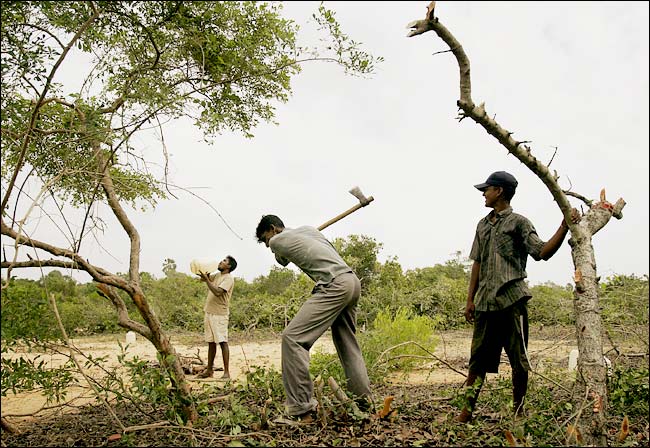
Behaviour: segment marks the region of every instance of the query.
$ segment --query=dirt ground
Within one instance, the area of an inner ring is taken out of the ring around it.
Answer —
[[[477,422],[462,428],[452,420],[459,407],[452,401],[464,382],[471,344],[471,329],[438,333],[439,339],[432,361],[407,374],[395,374],[373,387],[375,397],[393,397],[392,412],[385,418],[378,418],[376,414],[359,419],[338,407],[326,397],[318,424],[298,428],[276,420],[284,414],[275,407],[269,409],[270,420],[266,420],[268,402],[253,394],[249,396],[234,395],[225,401],[218,400],[202,411],[201,426],[171,424],[164,410],[153,406],[143,409],[125,402],[112,402],[108,409],[95,401],[83,378],[79,387],[68,391],[66,406],[49,409],[40,393],[7,394],[2,400],[2,417],[19,432],[2,431],[2,446],[268,446],[440,446],[489,446],[505,444],[504,431],[513,429],[510,412],[490,404],[492,398],[502,392],[503,387],[490,388],[477,408]],[[218,397],[229,397],[256,367],[272,367],[280,371],[280,336],[246,336],[231,334],[230,346],[232,383],[218,382],[219,371],[213,379],[201,380],[192,375],[186,377],[199,396],[212,386],[227,393]],[[560,369],[567,369],[570,350],[575,348],[575,328],[530,328],[529,355],[533,369],[540,374],[548,368],[555,373]],[[119,367],[120,344],[125,344],[125,333],[107,336],[83,338],[73,341],[76,348],[95,357],[105,356],[109,364]],[[181,356],[206,360],[207,346],[197,334],[172,336],[172,342]],[[631,422],[631,446],[648,446],[648,419],[638,417]],[[156,354],[151,344],[140,338],[128,346],[127,356],[155,362]],[[255,415],[260,420],[241,426],[226,423],[237,407],[248,410],[244,415]],[[559,421],[554,432],[543,429],[545,445],[564,445]],[[311,352],[335,353],[331,337],[327,332],[315,345]],[[607,430],[609,446],[620,446],[616,434],[623,422],[611,420]],[[54,367],[63,363],[64,355],[39,353],[39,359]],[[642,347],[629,347],[629,354],[641,352],[641,358],[631,358],[641,362],[647,362],[647,343]],[[11,353],[2,353],[3,357],[33,357],[38,355],[19,350]],[[510,369],[504,354],[499,375],[509,377]],[[527,424],[547,426],[547,421],[534,414]],[[565,400],[565,391],[548,383],[560,401]],[[133,429],[119,433],[116,420]],[[86,369],[87,375],[97,378],[101,371]],[[491,384],[498,384],[494,374],[487,377]],[[605,352],[612,357],[611,346],[605,345]],[[221,356],[218,352],[216,366],[221,367]],[[532,446],[522,439],[522,446]],[[628,347],[617,346],[627,352]],[[571,373],[566,370],[569,383]]]
[[[461,385],[464,380],[471,343],[471,330],[442,332],[434,354],[438,359],[406,375],[397,374],[388,380],[390,384],[417,385],[433,384],[438,385]],[[244,380],[247,371],[253,366],[273,367],[281,371],[280,354],[281,347],[279,338],[256,341],[230,341],[230,373],[234,381]],[[568,329],[532,330],[529,346],[529,355],[535,369],[543,369],[545,365],[568,366],[569,351],[576,347],[572,345],[574,330]],[[27,424],[38,416],[48,415],[46,400],[39,392],[13,394],[9,392],[2,400],[2,416],[10,418],[16,424]],[[118,366],[119,344],[126,345],[125,333],[107,336],[89,337],[73,340],[74,347],[95,358],[107,356],[109,366]],[[200,336],[181,336],[171,337],[177,351],[181,356],[199,358],[205,362],[207,358],[207,344],[202,342]],[[138,336],[135,343],[127,345],[127,358],[137,357],[145,360],[156,361],[156,351],[152,344]],[[93,393],[86,387],[75,387],[68,390],[68,402],[76,407],[92,401]],[[328,332],[312,347],[312,352],[336,353],[330,336]],[[64,354],[40,353],[38,357],[52,367],[60,366],[64,361]],[[202,382],[216,382],[222,373],[217,371],[212,379],[199,380],[190,374],[189,378],[194,386],[200,387]],[[2,357],[35,357],[36,353],[4,353]],[[501,365],[499,375],[509,375],[510,370],[507,362]],[[222,367],[221,354],[219,350],[215,362],[217,367]],[[88,375],[98,374],[89,369]],[[507,360],[504,353],[503,361]]]

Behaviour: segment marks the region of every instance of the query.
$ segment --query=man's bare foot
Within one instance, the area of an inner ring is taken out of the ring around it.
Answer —
[[[227,372],[226,372],[219,378],[217,379],[220,381],[229,381],[230,379],[230,374]]]
[[[211,369],[206,369],[197,375],[197,378],[211,378],[213,375],[213,370]]]

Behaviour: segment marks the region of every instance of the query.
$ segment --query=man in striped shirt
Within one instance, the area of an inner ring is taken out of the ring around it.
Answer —
[[[532,223],[525,217],[513,212],[510,203],[518,183],[515,177],[503,170],[491,174],[483,184],[474,185],[485,197],[485,206],[494,209],[478,223],[470,255],[473,261],[465,313],[466,321],[474,323],[469,370],[465,384],[467,388],[467,402],[455,420],[466,423],[471,420],[474,406],[487,372],[497,373],[502,349],[506,351],[512,370],[514,414],[521,415],[528,382],[528,372],[530,368],[527,355],[528,331],[527,303],[531,295],[526,283],[526,265],[528,254],[536,261],[550,259],[560,247],[568,231],[568,227],[564,219],[555,234],[546,243],[540,239]],[[578,210],[572,209],[572,222],[577,223],[581,218]]]

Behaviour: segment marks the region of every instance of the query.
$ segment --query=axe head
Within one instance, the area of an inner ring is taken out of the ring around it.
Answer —
[[[349,190],[350,193],[358,199],[363,206],[367,205],[372,199],[366,198],[367,197],[363,194],[358,186],[356,186]]]

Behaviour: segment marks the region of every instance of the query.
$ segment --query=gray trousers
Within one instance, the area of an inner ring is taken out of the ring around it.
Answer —
[[[313,397],[313,384],[309,374],[310,349],[318,338],[331,326],[333,341],[348,381],[348,390],[360,397],[370,397],[370,384],[365,364],[355,335],[356,329],[356,308],[360,295],[360,282],[354,273],[346,273],[335,277],[328,285],[317,285],[312,292],[312,296],[306,301],[284,331],[282,335],[282,377],[287,398],[286,405],[289,415],[299,415],[316,408],[317,402]]]

